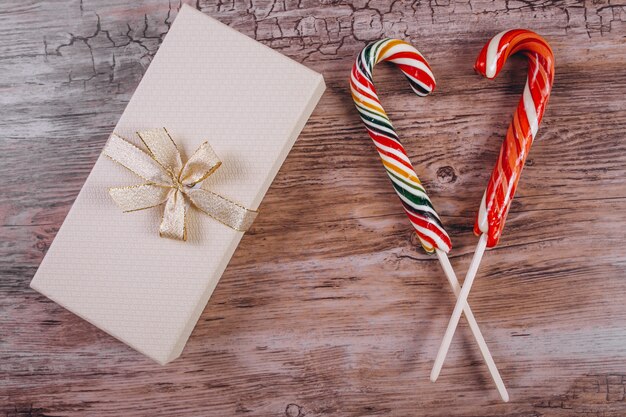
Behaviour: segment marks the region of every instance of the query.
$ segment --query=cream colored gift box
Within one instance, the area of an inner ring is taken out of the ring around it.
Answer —
[[[188,6],[183,6],[115,129],[116,133],[139,146],[135,131],[166,127],[176,142],[185,161],[203,142],[208,141],[222,161],[222,166],[204,182],[203,187],[253,210],[257,208],[296,139],[325,89],[322,76]],[[162,365],[178,357],[243,234],[191,208],[187,217],[187,242],[158,237],[163,207],[123,214],[108,195],[108,188],[141,183],[137,177],[104,156],[100,156],[31,283],[31,287]]]

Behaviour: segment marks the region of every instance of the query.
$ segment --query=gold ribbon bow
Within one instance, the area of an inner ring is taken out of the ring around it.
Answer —
[[[208,143],[204,142],[183,165],[177,146],[165,128],[136,132],[146,147],[148,152],[143,151],[114,133],[102,153],[148,182],[133,186],[109,188],[109,193],[114,201],[125,212],[129,212],[151,208],[166,203],[159,231],[160,236],[180,240],[187,240],[186,214],[190,204],[229,227],[241,231],[246,231],[252,223],[257,213],[214,193],[196,186],[220,168],[221,162]]]

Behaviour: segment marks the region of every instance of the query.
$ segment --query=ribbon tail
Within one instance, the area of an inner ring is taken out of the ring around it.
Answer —
[[[160,237],[186,241],[187,237],[186,222],[187,202],[182,192],[176,189],[172,189],[167,199],[161,224],[159,230]]]
[[[124,212],[128,212],[146,209],[160,205],[166,201],[171,188],[168,188],[152,184],[144,184],[142,185],[110,188],[109,193],[114,201]]]
[[[247,209],[240,205],[214,193],[203,189],[192,189],[186,192],[192,203],[200,210],[229,227],[239,231],[245,232],[252,224],[258,213],[255,211]]]

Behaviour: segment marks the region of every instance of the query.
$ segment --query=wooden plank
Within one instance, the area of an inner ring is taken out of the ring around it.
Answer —
[[[99,2],[72,0],[49,2],[7,0],[0,4],[0,174],[3,178],[0,195],[0,411],[8,416],[80,415],[429,416],[624,416],[626,369],[626,250],[622,242],[626,223],[626,141],[625,6],[606,1],[398,1],[362,0],[351,2],[299,0],[199,1],[191,5],[324,74],[328,89],[263,202],[260,216],[240,245],[180,359],[162,368],[27,287],[112,129],[181,6],[161,0]],[[369,42],[386,35],[413,42],[431,62],[439,86],[429,98],[416,98],[396,70],[381,65],[374,76],[383,101],[453,239],[452,262],[460,276],[467,267],[476,239],[471,232],[473,217],[524,81],[525,63],[514,57],[496,81],[483,80],[471,70],[476,54],[492,34],[511,27],[528,27],[544,35],[554,47],[557,65],[554,91],[516,196],[500,246],[487,254],[469,300],[513,399],[502,405],[463,322],[438,383],[427,381],[431,365],[454,302],[436,260],[421,252],[352,104],[346,79],[356,53]]]

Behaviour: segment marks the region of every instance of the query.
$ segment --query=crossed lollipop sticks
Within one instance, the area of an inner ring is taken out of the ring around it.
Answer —
[[[451,241],[420,181],[398,136],[380,102],[373,83],[373,68],[377,63],[385,61],[394,63],[407,78],[414,92],[420,96],[426,96],[435,89],[435,81],[431,69],[422,55],[411,44],[395,39],[383,39],[366,46],[358,56],[351,73],[350,86],[355,105],[378,152],[386,172],[425,251],[436,254],[457,301],[431,374],[431,380],[435,381],[439,374],[461,315],[465,314],[468,324],[503,401],[509,401],[508,393],[474,316],[466,300],[486,246],[492,247],[497,244],[527,154],[535,134],[549,95],[554,72],[552,53],[547,43],[535,33],[525,30],[513,30],[499,33],[484,47],[476,63],[476,70],[492,79],[501,69],[509,55],[522,51],[529,58],[529,75],[522,99],[510,127],[477,217],[475,231],[482,233],[462,289],[446,254],[451,250]]]

